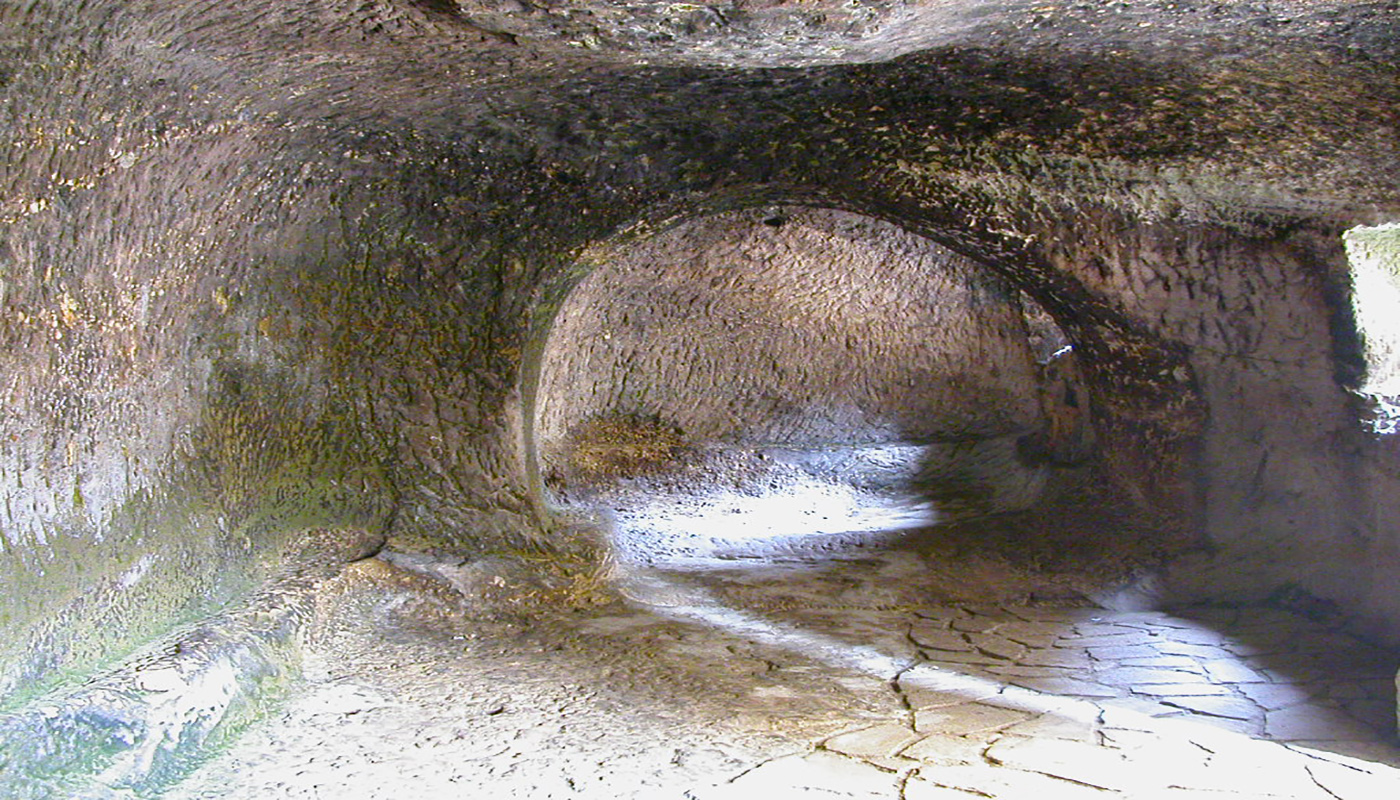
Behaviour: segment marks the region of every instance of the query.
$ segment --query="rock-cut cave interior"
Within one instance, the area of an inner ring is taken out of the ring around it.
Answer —
[[[19,800],[389,798],[1360,799],[1400,796],[1396,693],[1400,627],[1400,3],[1323,0],[142,0],[0,0],[0,798]]]

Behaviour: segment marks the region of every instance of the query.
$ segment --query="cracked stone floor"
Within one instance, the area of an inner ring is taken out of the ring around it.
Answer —
[[[1189,608],[1163,612],[1114,612],[1071,603],[1020,605],[916,602],[922,555],[892,545],[845,552],[717,561],[696,569],[633,567],[620,578],[625,600],[577,611],[527,614],[467,609],[443,583],[379,559],[361,562],[324,594],[323,626],[287,703],[166,795],[175,798],[435,798],[441,797],[862,798],[965,800],[972,798],[1378,798],[1400,796],[1400,754],[1393,729],[1395,655],[1293,614],[1269,608]]]

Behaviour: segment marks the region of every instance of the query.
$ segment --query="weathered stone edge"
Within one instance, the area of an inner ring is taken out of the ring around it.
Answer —
[[[299,673],[302,635],[313,615],[317,587],[339,574],[344,565],[374,554],[383,544],[383,535],[361,530],[312,530],[296,537],[277,574],[241,604],[173,634],[110,671],[0,717],[0,795],[13,800],[138,797],[178,780],[219,742],[237,733],[278,697],[279,690]]]

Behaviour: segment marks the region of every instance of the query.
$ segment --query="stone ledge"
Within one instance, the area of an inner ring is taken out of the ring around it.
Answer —
[[[275,700],[280,689],[299,672],[300,639],[313,614],[318,586],[339,573],[344,565],[373,554],[383,543],[382,535],[358,530],[313,530],[297,538],[284,555],[280,574],[249,596],[244,604],[174,633],[110,671],[42,698],[0,718],[0,795],[13,800],[38,800],[57,797],[98,799],[139,796],[179,778],[208,753],[210,747],[238,732]]]

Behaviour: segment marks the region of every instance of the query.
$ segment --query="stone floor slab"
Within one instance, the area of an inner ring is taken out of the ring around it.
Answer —
[[[1094,677],[1098,682],[1127,688],[1142,685],[1181,684],[1185,685],[1209,683],[1202,675],[1192,672],[1169,669],[1158,669],[1138,667],[1115,667],[1107,669],[1098,669],[1094,671]]]
[[[1400,797],[1400,779],[1393,775],[1380,775],[1366,772],[1339,764],[1322,761],[1316,761],[1308,765],[1307,769],[1314,781],[1334,798],[1373,798]]]
[[[1132,686],[1132,692],[1156,698],[1171,697],[1200,696],[1216,696],[1221,697],[1234,696],[1235,692],[1229,687],[1204,682],[1198,683],[1140,684]]]
[[[998,635],[1033,648],[1050,648],[1063,632],[1063,626],[1050,623],[1015,621],[1004,624],[996,629]]]
[[[1095,661],[1114,663],[1127,659],[1147,659],[1164,657],[1162,651],[1154,645],[1140,644],[1130,644],[1132,645],[1090,646],[1083,648]],[[1073,652],[1077,652],[1082,648],[1075,648]]]
[[[1163,637],[1162,641],[1153,645],[1158,652],[1166,654],[1178,654],[1201,660],[1207,660],[1228,659],[1237,657],[1225,647],[1197,644]]]
[[[1059,667],[1011,665],[1013,666],[990,666],[985,669],[990,675],[1009,677],[1049,678],[1072,677],[1082,671]]]
[[[373,781],[373,800],[397,798],[379,787],[402,786],[406,777],[434,790],[447,785],[487,796],[614,798],[820,798],[1068,800],[1117,798],[1175,800],[1361,800],[1400,796],[1399,755],[1376,726],[1386,724],[1394,693],[1389,680],[1363,677],[1375,664],[1349,664],[1334,633],[1290,615],[1225,608],[1191,616],[1081,609],[926,606],[850,607],[884,594],[853,589],[850,582],[888,580],[880,570],[839,572],[843,583],[817,581],[806,588],[729,568],[725,578],[694,578],[717,598],[713,617],[744,622],[733,631],[710,619],[668,617],[675,609],[614,608],[562,622],[552,648],[509,637],[478,653],[465,637],[448,649],[396,629],[393,649],[370,632],[356,647],[364,663],[338,666],[351,685],[375,687],[383,703],[351,715],[305,705],[296,725],[260,727],[264,748],[230,754],[169,800],[241,800],[246,797],[347,797]],[[1309,631],[1310,652],[1299,656],[1286,648],[1299,631]],[[400,674],[407,670],[446,677],[423,684]],[[458,695],[492,699],[490,706],[448,701]],[[378,716],[398,720],[391,736]],[[412,657],[396,654],[413,641]],[[608,679],[595,681],[603,662]]]
[[[1169,788],[1209,791],[1222,797],[1257,798],[1278,798],[1282,800],[1337,800],[1315,783],[1302,765],[1295,764],[1286,769],[1264,768],[1246,764],[1230,763],[1213,763],[1205,767],[1193,766],[1180,767],[1170,770]]]
[[[1155,777],[1133,764],[1120,752],[1090,744],[1059,739],[1006,736],[987,749],[986,757],[991,762],[1028,772],[1032,772],[1103,790],[1129,792],[1153,787]]]
[[[989,654],[979,650],[957,651],[945,651],[930,648],[924,652],[928,659],[935,663],[962,665],[987,666],[1008,664],[1009,659]]]
[[[1006,638],[998,634],[984,634],[969,634],[969,639],[974,647],[980,652],[1009,661],[1016,661],[1024,656],[1028,649],[1025,645]]]
[[[1212,681],[1223,683],[1261,683],[1267,680],[1264,676],[1237,660],[1227,659],[1214,659],[1203,663],[1202,665]]]
[[[988,614],[984,615],[974,614],[967,617],[954,618],[951,623],[951,628],[956,631],[971,633],[980,633],[991,632],[1001,625],[1015,619],[1011,616],[1003,614]]]
[[[1124,697],[1105,702],[1102,711],[1102,721],[1106,724],[1115,724],[1125,728],[1118,721],[1129,719],[1137,720],[1168,716],[1178,716],[1184,713],[1181,709],[1165,705],[1155,698],[1133,697]]]
[[[900,754],[903,758],[913,759],[933,765],[953,766],[958,765],[979,764],[983,762],[983,753],[990,744],[979,735],[961,736],[950,734],[931,734],[921,739],[903,750]]]
[[[1284,745],[1288,749],[1307,756],[1311,759],[1342,765],[1354,770],[1386,777],[1400,784],[1400,760],[1394,746],[1388,742],[1371,740],[1362,742],[1291,742]]]
[[[1023,620],[1031,622],[1052,623],[1069,628],[1080,623],[1094,623],[1102,620],[1106,611],[1100,608],[1082,608],[1047,606],[1008,606],[1006,610],[1011,614]]]
[[[1157,669],[1166,669],[1203,675],[1205,670],[1198,660],[1186,656],[1158,654],[1147,657],[1132,657],[1117,659],[1118,666]]]
[[[914,718],[914,729],[920,733],[940,733],[961,735],[1000,729],[1028,719],[1032,716],[1026,712],[972,703],[959,706],[916,711]]]
[[[815,797],[883,800],[897,794],[900,777],[858,760],[824,752],[790,756],[764,763],[705,796],[705,800],[718,800],[722,798],[751,797],[778,800]]]
[[[1032,719],[1009,726],[1001,731],[1006,737],[1019,736],[1040,739],[1055,739],[1094,744],[1099,742],[1099,726],[1096,721],[1077,719],[1057,714],[1044,714]]]
[[[1021,665],[1034,666],[1057,667],[1080,670],[1088,670],[1093,663],[1088,655],[1084,651],[1049,648],[1032,650],[1018,660]]]
[[[846,755],[864,758],[879,758],[892,757],[921,738],[908,726],[896,723],[888,723],[838,735],[827,740],[823,745],[829,750]]]
[[[910,630],[909,636],[914,642],[923,647],[952,652],[965,651],[970,651],[974,648],[962,632],[926,626],[916,626]]]
[[[1307,688],[1285,683],[1271,683],[1245,684],[1235,687],[1239,692],[1267,711],[1273,711],[1308,702],[1312,699],[1310,692]]]
[[[900,796],[901,800],[978,800],[986,797],[986,795],[938,786],[926,780],[916,778],[909,781],[905,786]]]
[[[1054,695],[1089,698],[1106,698],[1122,696],[1123,692],[1116,688],[1100,683],[1065,677],[1060,678],[1050,677],[1011,678],[1010,683],[1044,693]]]
[[[1340,741],[1365,740],[1375,736],[1375,732],[1338,709],[1309,706],[1295,706],[1266,713],[1265,732],[1269,738],[1286,741]]]
[[[1102,741],[1106,747],[1122,751],[1130,758],[1144,757],[1173,765],[1206,764],[1210,756],[1209,752],[1194,743],[1178,737],[1164,737],[1159,732],[1113,728],[1107,728],[1102,731]]]
[[[1097,647],[1102,648],[1141,645],[1150,645],[1157,638],[1148,632],[1137,630],[1130,631],[1093,633],[1070,636],[1063,636],[1056,641],[1056,647],[1079,648],[1088,648]]]
[[[1245,699],[1233,697],[1199,696],[1163,697],[1162,702],[1167,705],[1181,708],[1195,713],[1238,720],[1262,720],[1265,712],[1253,703]]]
[[[1002,767],[984,766],[964,766],[960,767],[933,767],[921,769],[916,777],[910,780],[909,785],[921,787],[925,784],[934,787],[959,790],[983,798],[1029,799],[1038,798],[1061,800],[1104,800],[1117,794],[1032,772],[1025,772]]]

